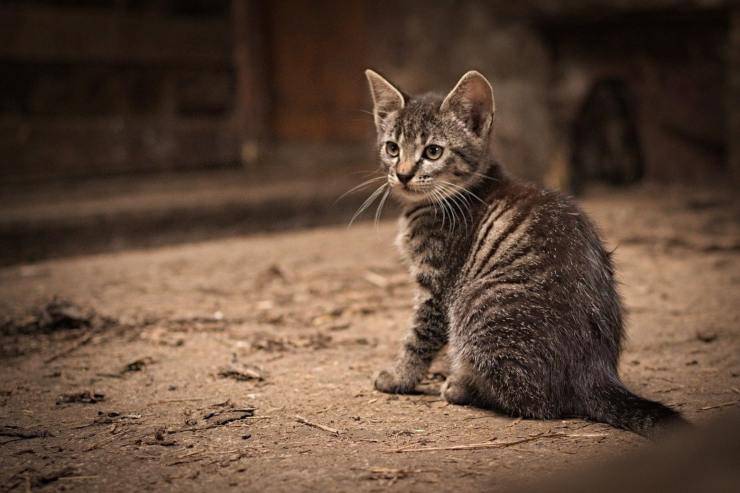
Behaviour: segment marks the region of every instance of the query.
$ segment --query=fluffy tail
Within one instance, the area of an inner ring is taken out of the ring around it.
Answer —
[[[589,404],[588,414],[591,419],[634,432],[652,439],[668,428],[688,427],[689,423],[676,411],[658,402],[646,399],[632,393],[619,383],[614,383],[598,388]]]

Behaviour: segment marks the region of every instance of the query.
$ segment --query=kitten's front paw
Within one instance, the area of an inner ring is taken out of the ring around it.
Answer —
[[[396,372],[392,370],[381,370],[375,378],[374,385],[377,390],[387,393],[411,393],[414,389],[414,384],[398,376]]]
[[[442,385],[440,393],[443,398],[449,403],[459,405],[469,405],[472,401],[472,397],[467,387],[463,383],[456,380],[452,377],[449,377]]]

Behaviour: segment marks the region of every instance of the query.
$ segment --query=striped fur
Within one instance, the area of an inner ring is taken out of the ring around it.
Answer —
[[[415,315],[398,360],[391,369],[380,372],[374,383],[378,390],[394,393],[412,393],[438,352],[447,344],[452,370],[442,389],[442,396],[452,403],[485,406],[516,416],[545,419],[572,416],[584,417],[648,435],[655,431],[655,425],[683,420],[676,412],[663,405],[631,394],[621,383],[617,368],[623,337],[622,308],[616,286],[612,261],[590,220],[569,197],[520,182],[506,175],[488,152],[494,107],[491,87],[479,73],[469,72],[445,99],[435,95],[408,97],[374,72],[367,73],[374,101],[380,159],[393,195],[405,205],[399,224],[398,246],[418,287]],[[443,146],[442,156],[435,160],[425,159],[425,145]],[[400,169],[413,171],[413,177],[404,185],[398,176]],[[388,141],[398,144],[397,154]]]

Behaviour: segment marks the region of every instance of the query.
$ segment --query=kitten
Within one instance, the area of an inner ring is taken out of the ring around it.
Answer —
[[[677,412],[661,404],[638,396],[626,389],[618,375],[618,360],[624,336],[620,298],[616,290],[612,262],[591,222],[572,200],[559,194],[520,182],[506,175],[488,149],[494,118],[494,99],[491,85],[478,71],[467,72],[445,98],[432,94],[409,97],[373,70],[367,70],[381,164],[387,176],[387,188],[404,205],[397,242],[418,288],[415,317],[398,361],[391,369],[379,372],[374,384],[378,390],[390,393],[412,393],[437,353],[447,344],[452,369],[440,394],[450,403],[477,405],[528,418],[584,417],[649,436],[658,424],[683,421]]]

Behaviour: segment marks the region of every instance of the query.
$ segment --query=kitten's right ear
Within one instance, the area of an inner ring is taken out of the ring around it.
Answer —
[[[389,113],[403,109],[406,102],[406,97],[402,92],[380,75],[373,70],[367,69],[365,73],[369,84],[370,90],[374,105],[373,113],[376,127],[380,127],[383,121]]]
[[[483,138],[487,137],[492,127],[495,111],[495,103],[491,84],[483,75],[476,71],[470,71],[463,75],[451,92],[446,96],[440,107],[440,111],[452,111],[476,135]]]

